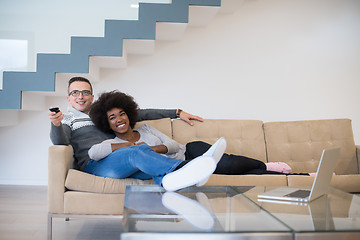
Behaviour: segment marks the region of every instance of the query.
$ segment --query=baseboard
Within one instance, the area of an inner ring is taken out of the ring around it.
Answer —
[[[22,180],[16,179],[0,179],[0,185],[20,185],[37,186],[47,186],[48,184],[48,183],[47,179],[41,180],[33,180],[20,179]]]

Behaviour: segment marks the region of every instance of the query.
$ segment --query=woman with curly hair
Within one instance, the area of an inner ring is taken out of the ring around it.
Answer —
[[[154,130],[146,126],[141,130],[133,130],[135,124],[137,120],[138,106],[131,96],[125,94],[117,91],[114,91],[101,94],[98,100],[93,103],[89,114],[96,126],[102,131],[115,133],[116,137],[95,145],[89,150],[90,159],[85,168],[85,172],[99,176],[114,178],[134,178],[144,180],[153,179],[156,184],[161,185],[168,191],[173,191],[199,183],[208,178],[214,171],[216,167],[217,161],[214,157],[220,158],[224,152],[226,147],[226,141],[222,138],[215,144],[208,153],[200,156],[191,161],[185,161],[179,157],[180,146],[175,140],[164,139],[162,135],[159,139],[151,132]],[[173,153],[174,159],[162,154],[165,153]]]

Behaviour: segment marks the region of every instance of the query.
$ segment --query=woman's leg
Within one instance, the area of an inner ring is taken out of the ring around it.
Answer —
[[[152,179],[152,176],[147,174],[140,171],[139,171],[134,174],[129,176],[128,178],[132,178],[142,180],[148,180]]]
[[[207,156],[201,156],[180,168],[174,171],[179,164],[183,162],[183,160],[174,159],[164,156],[153,151],[149,145],[140,145],[139,146],[127,147],[119,149],[115,151],[103,160],[97,162],[92,160],[87,165],[85,171],[92,174],[99,176],[114,178],[126,178],[132,176],[139,177],[138,170],[153,177],[155,184],[162,185],[166,190],[173,191],[199,183],[210,176],[214,171],[216,167],[216,163],[213,157]]]
[[[216,174],[235,175],[244,174],[250,171],[254,170],[258,170],[259,173],[266,173],[266,165],[261,161],[254,159],[242,156],[230,154],[224,154],[218,164],[216,169],[214,173]],[[201,141],[194,141],[196,142],[191,142],[186,145],[186,149],[185,156],[187,160],[192,159],[205,153],[211,146],[211,145]]]
[[[115,151],[105,158],[103,160],[97,161],[90,160],[85,169],[86,172],[92,174],[99,176],[113,178],[122,178],[133,177],[139,179],[144,179],[145,176],[161,177],[175,169],[182,161],[182,160],[168,158],[153,151],[150,146],[146,145],[137,146],[122,148]],[[145,173],[140,175],[139,171]]]

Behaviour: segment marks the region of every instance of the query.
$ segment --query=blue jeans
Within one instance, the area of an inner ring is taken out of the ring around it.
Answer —
[[[161,185],[161,183],[163,176],[173,171],[183,160],[169,158],[153,151],[149,145],[139,145],[137,146],[127,147],[121,148],[113,152],[105,158],[99,161],[90,160],[85,167],[85,172],[98,176],[121,179],[122,178],[133,178],[143,180],[153,179],[156,184]]]

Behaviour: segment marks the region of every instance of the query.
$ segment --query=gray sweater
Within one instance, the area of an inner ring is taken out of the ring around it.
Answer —
[[[136,142],[145,142],[148,146],[165,145],[169,151],[165,155],[171,158],[185,160],[185,146],[181,144],[170,138],[155,128],[146,124],[136,129],[140,135],[140,139]],[[112,153],[112,149],[111,144],[114,143],[123,143],[128,142],[117,137],[113,138],[115,139],[110,139],[106,140],[101,143],[93,145],[88,152],[91,159],[98,161],[106,157]]]
[[[75,165],[74,167],[81,170],[84,170],[87,163],[90,159],[88,153],[89,149],[94,145],[102,142],[107,139],[111,139],[116,136],[113,134],[108,134],[101,131],[95,126],[88,115],[69,106],[68,112],[64,113],[64,118],[61,125],[57,127],[51,124],[50,136],[51,140],[54,145],[71,145],[74,150]],[[176,118],[176,109],[170,110],[147,109],[145,110],[140,110],[139,115],[139,121],[146,120],[153,120],[163,118]]]

